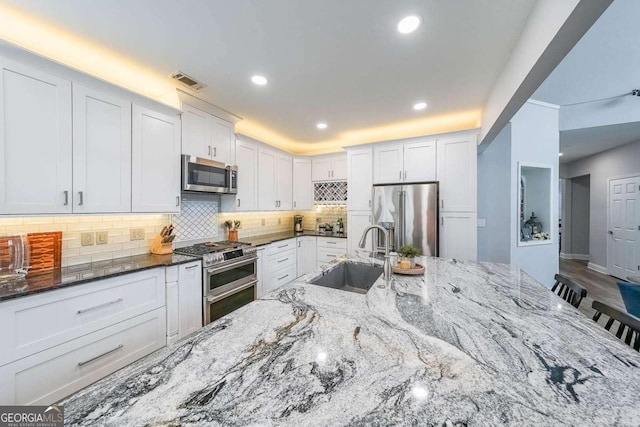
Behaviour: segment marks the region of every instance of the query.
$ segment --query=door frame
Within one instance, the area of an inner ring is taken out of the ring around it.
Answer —
[[[640,171],[633,173],[611,176],[607,178],[607,192],[606,215],[606,221],[607,233],[610,229],[610,193],[611,181],[630,178],[640,178]],[[607,234],[606,261],[606,274],[614,277],[618,277],[611,274],[611,259],[610,255],[611,247],[611,239],[609,234]],[[640,244],[637,241],[636,244]]]

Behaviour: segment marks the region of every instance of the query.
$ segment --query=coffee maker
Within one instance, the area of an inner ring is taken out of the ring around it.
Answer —
[[[301,215],[294,215],[294,232],[302,232],[303,230],[303,216]]]

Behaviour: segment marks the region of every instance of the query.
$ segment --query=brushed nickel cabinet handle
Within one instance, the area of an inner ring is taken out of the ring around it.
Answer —
[[[195,268],[199,266],[196,264],[194,265],[193,265],[185,267],[185,270],[190,270]]]
[[[208,156],[211,156],[212,154],[211,146],[209,144],[208,149]]]
[[[288,260],[288,258],[287,258],[277,261],[279,263],[284,262]]]
[[[401,181],[402,177],[402,171],[399,171],[399,178]]]
[[[241,203],[240,199],[238,197],[237,202],[237,207],[240,207]]]
[[[180,206],[180,197],[178,196],[176,196],[176,205],[177,207]]]
[[[123,348],[123,344],[121,344],[111,350],[108,351],[83,362],[79,362],[77,366],[82,367],[101,358],[113,353]]]
[[[123,301],[123,298],[118,298],[118,299],[108,302],[84,309],[81,309],[77,310],[77,314],[81,314],[97,309],[111,305],[116,304]]]
[[[277,278],[277,280],[281,280],[289,276],[288,273],[287,275]]]
[[[213,156],[216,157],[217,157],[217,147],[213,147]]]
[[[63,192],[64,196],[64,204],[65,206],[68,205],[68,192],[69,194],[68,190],[64,190]]]
[[[404,174],[404,178],[406,181],[407,176],[407,172],[405,169]]]
[[[83,205],[84,201],[83,200],[83,191],[79,191],[79,201],[78,205]]]

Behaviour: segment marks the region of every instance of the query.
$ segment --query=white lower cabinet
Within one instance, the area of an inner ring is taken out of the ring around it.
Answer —
[[[267,245],[264,251],[263,268],[262,276],[263,280],[262,290],[265,294],[293,280],[297,277],[297,256],[296,251],[297,243],[295,238],[277,242]]]
[[[27,405],[36,404],[51,404],[128,365],[146,355],[165,346],[166,316],[165,307],[157,309],[35,354],[4,366],[0,367],[0,402],[7,404]]]
[[[297,275],[298,277],[311,272],[316,269],[317,257],[316,252],[317,250],[316,237],[312,236],[303,236],[297,238]]]
[[[167,344],[166,298],[164,268],[155,268],[7,301],[0,303],[0,341],[4,344],[0,353],[0,400],[3,404],[51,404]]]
[[[202,266],[200,261],[196,261],[176,266],[166,267],[166,274],[167,343],[170,344],[201,328],[203,323],[202,300],[203,291],[202,288]]]
[[[257,287],[257,298],[261,298],[265,294],[264,287],[264,273],[263,275],[264,267],[264,256],[265,247],[259,247],[256,252],[257,252],[257,278],[258,282]]]
[[[476,261],[477,257],[477,228],[476,213],[462,212],[445,212],[441,213],[440,228],[440,257],[472,261]]]
[[[347,253],[347,240],[343,238],[317,237],[317,267],[320,267]]]

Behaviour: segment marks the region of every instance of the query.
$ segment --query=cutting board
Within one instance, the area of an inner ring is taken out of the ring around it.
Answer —
[[[62,242],[62,232],[43,232],[41,233],[28,233],[27,238],[30,248],[30,273],[57,269],[61,268]]]

